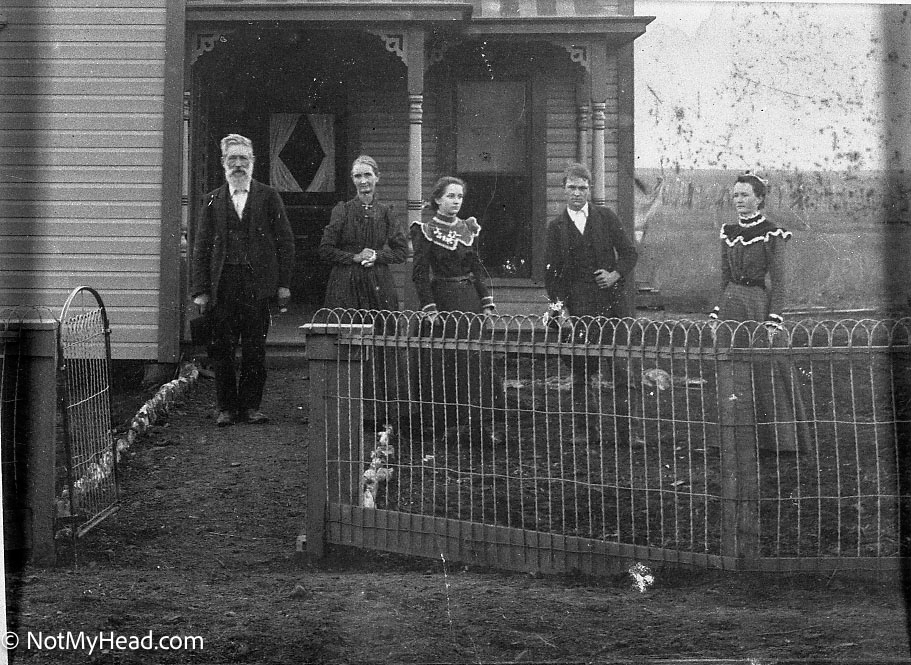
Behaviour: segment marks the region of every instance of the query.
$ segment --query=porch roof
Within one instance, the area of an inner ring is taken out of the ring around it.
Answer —
[[[372,28],[392,24],[432,24],[475,35],[555,36],[560,35],[607,35],[612,41],[621,43],[631,41],[643,33],[654,17],[609,13],[597,3],[580,3],[569,0],[476,0],[472,2],[436,0],[267,0],[186,0],[186,17],[188,21],[290,21],[322,24],[326,27],[337,27],[347,24],[372,24]]]
[[[573,35],[606,35],[612,43],[629,43],[646,32],[646,26],[656,17],[650,16],[615,16],[590,16],[474,19],[466,28],[466,33],[477,35],[515,35],[523,37],[535,36],[546,37]]]
[[[296,21],[335,24],[351,23],[400,22],[463,22],[469,20],[474,6],[469,2],[433,2],[425,0],[364,0],[279,1],[273,0],[186,0],[186,20],[211,20]]]

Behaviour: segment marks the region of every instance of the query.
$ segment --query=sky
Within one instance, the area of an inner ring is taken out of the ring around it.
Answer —
[[[910,24],[899,6],[850,3],[736,2],[732,1],[636,0],[635,14],[657,17],[635,44],[636,151],[638,168],[689,168],[850,170],[908,166],[911,139],[909,79],[911,74]]]

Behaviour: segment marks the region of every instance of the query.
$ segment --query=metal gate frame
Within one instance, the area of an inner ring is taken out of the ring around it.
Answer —
[[[93,287],[79,286],[72,290],[61,311],[58,338],[61,386],[60,396],[66,457],[67,485],[64,501],[74,543],[107,517],[120,509],[116,443],[111,426],[111,364],[110,325],[101,296]]]

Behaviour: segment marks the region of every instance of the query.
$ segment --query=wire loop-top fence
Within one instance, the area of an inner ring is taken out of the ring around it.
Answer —
[[[118,508],[119,491],[116,452],[111,423],[111,371],[110,328],[105,308],[99,293],[92,288],[83,286],[72,291],[62,309],[60,316],[59,353],[62,370],[63,423],[67,462],[67,480],[58,505],[58,516],[72,520],[73,537],[80,537]]]
[[[602,558],[631,556],[714,567],[800,570],[894,566],[901,553],[901,434],[907,431],[911,409],[910,320],[798,321],[776,326],[760,323],[597,318],[542,321],[541,317],[486,317],[473,314],[321,310],[307,328],[314,410],[312,454],[320,461],[322,497],[328,506],[329,540],[435,556],[448,547],[450,556],[519,568],[603,568]]]

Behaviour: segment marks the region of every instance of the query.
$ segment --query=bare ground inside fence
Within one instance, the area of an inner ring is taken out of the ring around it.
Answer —
[[[211,414],[213,386],[207,379],[157,427],[132,448],[123,477],[123,509],[89,534],[79,553],[79,565],[45,569],[26,567],[9,576],[10,624],[25,642],[27,632],[55,635],[66,631],[134,636],[202,636],[205,648],[153,653],[126,650],[92,654],[18,648],[12,662],[97,663],[242,663],[613,662],[636,658],[810,658],[823,660],[880,662],[908,657],[904,605],[895,580],[850,578],[844,575],[782,578],[653,570],[654,583],[640,592],[630,574],[598,580],[569,576],[541,577],[467,568],[438,560],[416,560],[352,551],[335,551],[322,563],[306,566],[295,559],[295,542],[305,515],[307,407],[304,370],[289,368],[271,371],[265,407],[273,418],[267,425],[215,429]],[[133,390],[137,408],[145,396]]]

